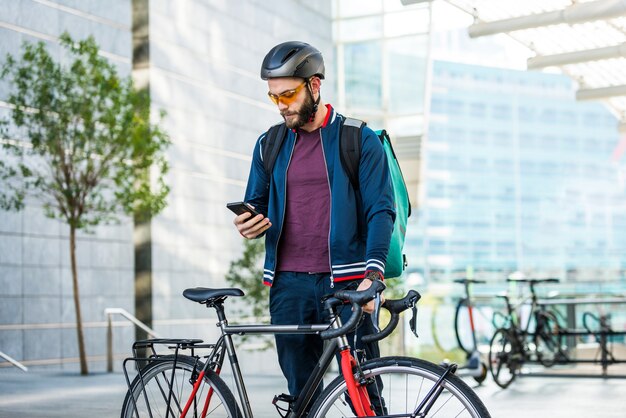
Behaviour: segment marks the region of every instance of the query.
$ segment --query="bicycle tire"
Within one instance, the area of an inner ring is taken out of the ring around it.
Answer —
[[[455,309],[454,322],[455,337],[459,348],[463,350],[468,356],[475,350],[474,345],[470,334],[470,341],[466,338],[461,338],[461,329],[469,324],[469,318],[467,305],[468,299],[466,298],[461,298],[457,304]]]
[[[562,337],[559,333],[560,327],[556,315],[549,311],[542,310],[536,313],[536,327],[534,335],[534,341],[537,360],[545,367],[552,367],[560,357],[562,342]]]
[[[499,328],[494,334],[490,344],[489,355],[489,369],[492,376],[497,385],[504,389],[508,387],[515,378],[523,362],[523,354],[515,337],[510,329],[504,328]]]
[[[386,357],[370,360],[360,365],[364,378],[368,383],[368,392],[378,394],[384,401],[384,409],[373,407],[378,415],[393,416],[413,416],[414,411],[445,371],[444,368],[420,359],[401,357]],[[436,398],[434,404],[427,415],[417,415],[426,417],[435,416],[443,418],[454,417],[489,418],[489,412],[473,390],[455,374],[449,374],[442,381],[443,392]],[[347,400],[347,388],[343,376],[339,376],[330,383],[312,406],[309,418],[329,418],[355,416]]]
[[[193,385],[190,381],[195,366],[196,373],[204,367],[200,361],[196,366],[196,359],[188,356],[178,356],[176,360],[176,367],[172,380],[172,371],[174,367],[174,356],[165,356],[150,363],[142,369],[141,374],[135,377],[125,397],[121,413],[121,418],[165,417],[168,411],[167,404],[169,392],[169,381],[173,381],[169,413],[169,417],[180,417],[181,413],[190,397]],[[225,383],[215,372],[208,370],[204,377],[193,402],[186,416],[191,418],[201,416],[207,392],[213,390],[209,407],[206,416],[216,418],[239,418],[243,417],[232,393]]]

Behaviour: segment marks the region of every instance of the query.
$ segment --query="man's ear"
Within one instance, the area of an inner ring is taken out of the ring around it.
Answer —
[[[318,77],[314,76],[309,79],[309,84],[313,93],[319,93],[321,89],[321,79]]]

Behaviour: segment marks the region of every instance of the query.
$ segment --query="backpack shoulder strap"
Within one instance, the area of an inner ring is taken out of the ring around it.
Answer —
[[[268,131],[263,145],[262,154],[263,164],[266,172],[270,177],[279,152],[283,142],[287,134],[287,128],[285,122],[272,126]]]
[[[359,189],[359,165],[361,153],[361,143],[362,129],[367,123],[357,119],[346,117],[343,122],[340,129],[340,155],[342,165],[355,191]]]

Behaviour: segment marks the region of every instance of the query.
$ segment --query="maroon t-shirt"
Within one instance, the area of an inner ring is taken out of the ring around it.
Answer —
[[[278,266],[277,271],[286,271],[320,273],[330,272],[329,249],[330,205],[330,189],[319,129],[312,132],[299,131],[287,174],[286,201],[286,209],[282,233],[280,239],[278,253]]]

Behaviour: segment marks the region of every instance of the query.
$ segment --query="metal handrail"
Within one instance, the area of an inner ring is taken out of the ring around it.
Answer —
[[[8,355],[0,351],[0,356],[16,367],[20,369],[25,372],[27,372],[28,368],[18,361],[14,359]]]
[[[156,338],[162,338],[159,334],[139,320],[133,315],[124,309],[122,308],[106,308],[104,312],[107,318],[107,372],[113,372],[113,345],[112,316],[116,314],[120,315],[144,331],[150,336]]]

